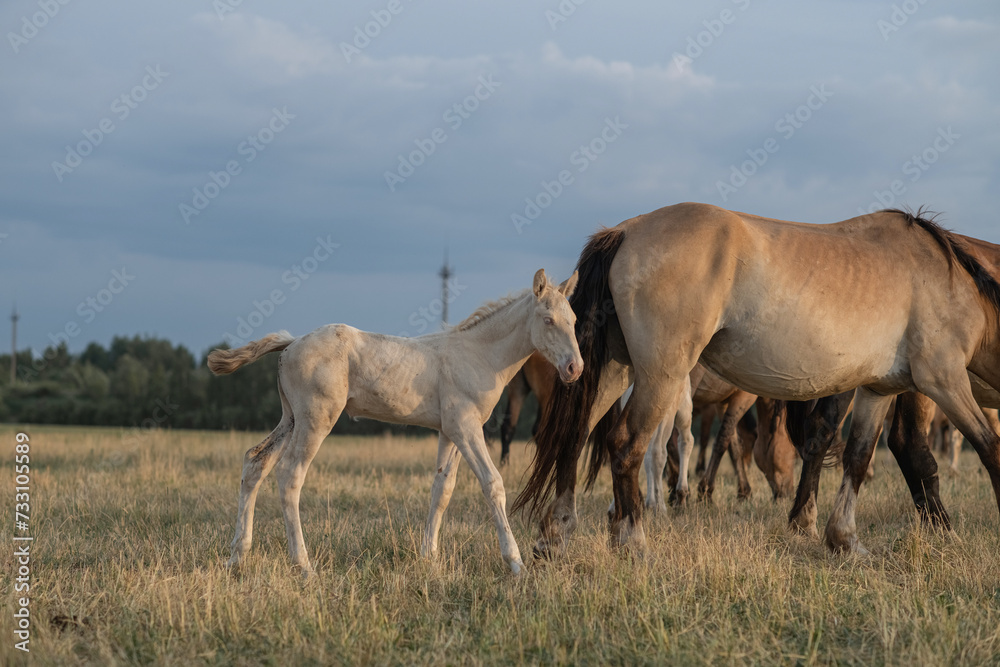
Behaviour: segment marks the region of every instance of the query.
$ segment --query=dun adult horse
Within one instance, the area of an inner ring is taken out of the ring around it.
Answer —
[[[922,521],[947,530],[951,528],[950,518],[940,498],[938,468],[930,446],[932,424],[939,409],[929,397],[916,392],[906,392],[898,396],[887,440],[889,448],[896,459],[910,490],[915,507]],[[815,526],[817,514],[816,498],[823,461],[848,411],[854,391],[819,399],[814,407],[791,403],[787,405],[789,430],[797,448],[804,456],[800,481],[789,517],[790,527],[795,531],[813,535],[817,534]],[[994,280],[1000,280],[1000,246],[981,240],[954,234],[952,235]],[[973,394],[995,432],[1000,433],[1000,422],[996,417],[995,409],[1000,406],[1000,394],[975,374],[969,373]]]
[[[342,324],[327,325],[297,339],[286,332],[272,334],[235,350],[217,350],[208,355],[209,368],[216,374],[228,374],[268,353],[284,350],[279,360],[278,387],[283,412],[279,424],[262,442],[245,452],[236,528],[229,565],[237,566],[251,547],[255,499],[262,480],[275,465],[291,560],[306,574],[313,572],[304,543],[299,513],[299,494],[310,463],[343,410],[352,416],[434,428],[440,432],[435,476],[422,550],[427,557],[436,556],[438,533],[457,478],[457,453],[461,453],[480,482],[496,527],[503,557],[515,575],[524,567],[508,522],[503,483],[487,452],[482,429],[503,389],[531,353],[537,349],[557,370],[562,381],[575,382],[583,368],[574,332],[575,316],[567,301],[577,281],[576,273],[562,286],[554,286],[539,269],[531,290],[484,306],[451,330],[410,339],[367,333]]]
[[[586,368],[581,382],[554,390],[552,407],[536,435],[537,452],[530,480],[515,505],[539,509],[554,488],[556,497],[543,511],[536,553],[560,552],[576,525],[575,491],[577,458],[590,430],[634,377],[635,390],[602,449],[594,447],[590,475],[605,458],[611,461],[615,510],[608,523],[614,544],[643,549],[642,503],[637,477],[645,446],[663,415],[675,410],[686,376],[699,360],[727,381],[753,394],[787,400],[808,400],[857,388],[851,431],[844,455],[845,474],[826,531],[826,542],[835,550],[865,551],[857,538],[853,509],[891,396],[914,388],[931,397],[972,443],[988,471],[1000,508],[1000,439],[976,404],[970,377],[995,393],[1000,387],[1000,285],[969,250],[969,243],[922,216],[891,209],[829,225],[786,222],[735,212],[708,205],[687,203],[664,208],[598,232],[589,241],[579,259],[580,286],[571,302],[578,318],[577,333]]]

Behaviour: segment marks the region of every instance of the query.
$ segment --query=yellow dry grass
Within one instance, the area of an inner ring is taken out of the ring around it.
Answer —
[[[648,554],[638,561],[607,548],[604,514],[611,493],[606,472],[594,493],[580,498],[581,526],[565,562],[529,565],[521,579],[512,579],[503,565],[478,484],[464,467],[441,533],[442,559],[430,564],[418,556],[434,463],[435,439],[329,437],[312,466],[302,496],[304,535],[319,576],[304,584],[290,572],[274,481],[265,482],[258,503],[254,548],[244,569],[234,576],[223,568],[233,531],[242,453],[263,434],[153,431],[136,440],[116,429],[30,427],[32,471],[31,654],[14,650],[14,584],[5,576],[6,606],[0,610],[0,664],[326,665],[331,664],[760,664],[967,665],[1000,663],[1000,521],[988,481],[974,453],[963,453],[963,474],[942,479],[942,493],[961,541],[920,530],[901,477],[885,451],[878,450],[878,477],[862,490],[858,519],[861,538],[875,556],[863,559],[832,556],[816,541],[787,534],[787,502],[773,504],[762,475],[753,472],[754,498],[737,504],[732,476],[723,471],[714,506],[700,505],[647,518]],[[0,427],[7,473],[2,511],[3,572],[12,573],[14,426]],[[506,475],[509,498],[517,491],[533,450],[516,442]],[[825,521],[840,474],[828,470],[820,493],[820,521]],[[535,528],[518,515],[511,520],[522,551],[529,555]]]

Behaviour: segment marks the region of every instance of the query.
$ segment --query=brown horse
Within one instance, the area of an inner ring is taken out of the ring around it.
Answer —
[[[555,368],[545,360],[543,356],[534,352],[507,386],[508,401],[501,426],[501,456],[499,464],[502,468],[508,461],[510,448],[525,399],[530,393],[534,393],[538,402],[538,410],[532,431],[534,435],[541,418],[542,410],[548,403],[552,385],[557,379]]]
[[[898,396],[890,424],[887,443],[898,464],[910,490],[914,505],[922,521],[936,527],[951,531],[951,521],[939,494],[938,465],[932,453],[933,429],[944,413],[931,399],[917,392],[906,392]],[[845,393],[821,399],[813,406],[789,403],[788,425],[797,449],[803,456],[803,465],[795,500],[789,516],[789,524],[793,531],[817,536],[816,523],[817,513],[816,500],[820,474],[826,459],[838,450],[830,444],[839,434],[844,420],[849,412],[854,392]],[[976,239],[954,234],[966,249],[995,280],[1000,279],[1000,246]],[[1000,395],[971,372],[969,376],[976,401],[983,406],[1000,406]],[[1000,421],[995,408],[983,407],[983,414],[995,432],[1000,433]],[[961,431],[955,439],[961,440]],[[955,454],[953,449],[952,468]]]
[[[892,209],[825,226],[786,222],[690,203],[664,208],[598,232],[589,240],[578,262],[581,286],[572,300],[585,371],[579,384],[555,388],[552,405],[536,436],[538,447],[531,477],[514,506],[538,510],[554,487],[556,497],[543,512],[536,554],[562,550],[576,525],[576,465],[583,444],[595,424],[634,377],[635,391],[602,448],[593,448],[590,474],[610,458],[616,507],[608,526],[614,544],[642,549],[645,545],[638,474],[644,448],[663,415],[675,409],[685,377],[699,360],[727,381],[757,395],[788,400],[808,400],[857,388],[850,436],[844,454],[844,477],[826,531],[826,542],[835,550],[865,551],[858,540],[854,516],[857,495],[892,396],[915,388],[933,399],[974,446],[988,472],[1000,508],[1000,439],[976,403],[977,394],[1000,396],[1000,285],[978,258],[981,245],[948,232],[926,217]]]

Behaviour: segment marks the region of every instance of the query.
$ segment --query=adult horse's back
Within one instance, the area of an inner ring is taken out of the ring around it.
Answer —
[[[536,550],[561,549],[576,523],[575,501],[576,463],[588,433],[634,376],[635,391],[603,448],[594,447],[590,480],[605,457],[611,461],[615,507],[609,526],[615,544],[644,546],[638,473],[645,445],[662,416],[675,407],[685,377],[699,360],[733,385],[761,396],[802,401],[859,387],[850,439],[845,454],[845,478],[825,533],[830,547],[860,551],[853,516],[856,495],[892,395],[915,388],[931,397],[974,444],[988,470],[1000,504],[1000,439],[977,408],[970,385],[969,371],[996,390],[1000,385],[1000,345],[997,338],[1000,286],[967,250],[965,242],[927,219],[899,211],[884,211],[825,226],[773,220],[690,202],[661,209],[594,234],[579,260],[580,284],[572,300],[585,371],[579,384],[554,387],[553,405],[536,436],[538,451],[530,480],[516,505],[538,509],[554,486],[557,496],[542,515],[542,534]]]

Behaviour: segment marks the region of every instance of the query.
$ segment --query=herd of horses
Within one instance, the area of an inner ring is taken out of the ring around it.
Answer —
[[[585,245],[572,278],[557,287],[539,270],[531,289],[486,305],[453,329],[412,339],[369,334],[344,325],[329,325],[297,339],[282,331],[235,350],[215,350],[208,358],[212,372],[227,373],[279,349],[278,389],[284,414],[274,432],[246,453],[230,567],[239,564],[251,546],[254,501],[262,480],[275,466],[292,562],[308,574],[312,570],[304,544],[298,510],[299,493],[310,462],[340,413],[429,427],[440,431],[436,472],[422,550],[427,557],[436,555],[438,531],[453,488],[459,452],[479,479],[497,530],[503,558],[516,575],[524,566],[508,523],[503,482],[486,449],[482,428],[504,389],[524,366],[523,378],[541,368],[533,387],[544,406],[535,434],[536,450],[526,485],[513,506],[540,518],[534,555],[553,558],[563,553],[577,524],[576,497],[578,462],[591,439],[587,485],[609,465],[614,496],[608,524],[612,543],[631,551],[645,548],[639,468],[646,459],[649,508],[665,504],[661,480],[670,433],[677,427],[676,466],[669,466],[669,494],[676,503],[687,498],[693,409],[705,415],[724,403],[722,425],[698,493],[709,497],[721,456],[733,452],[741,496],[750,494],[745,472],[751,451],[777,497],[790,493],[795,450],[804,462],[788,523],[795,530],[816,534],[816,494],[820,472],[832,451],[842,460],[843,478],[824,535],[832,550],[865,553],[854,524],[858,493],[895,396],[887,441],[923,520],[950,530],[950,520],[939,496],[937,465],[930,448],[938,410],[973,445],[988,473],[1000,509],[1000,425],[983,410],[1000,406],[1000,246],[949,232],[920,211],[885,210],[833,224],[806,224],[769,219],[703,204],[685,203],[660,209],[596,232]],[[848,410],[853,411],[847,442],[837,442]],[[525,364],[536,350],[545,362]],[[756,430],[749,408],[757,404]]]

